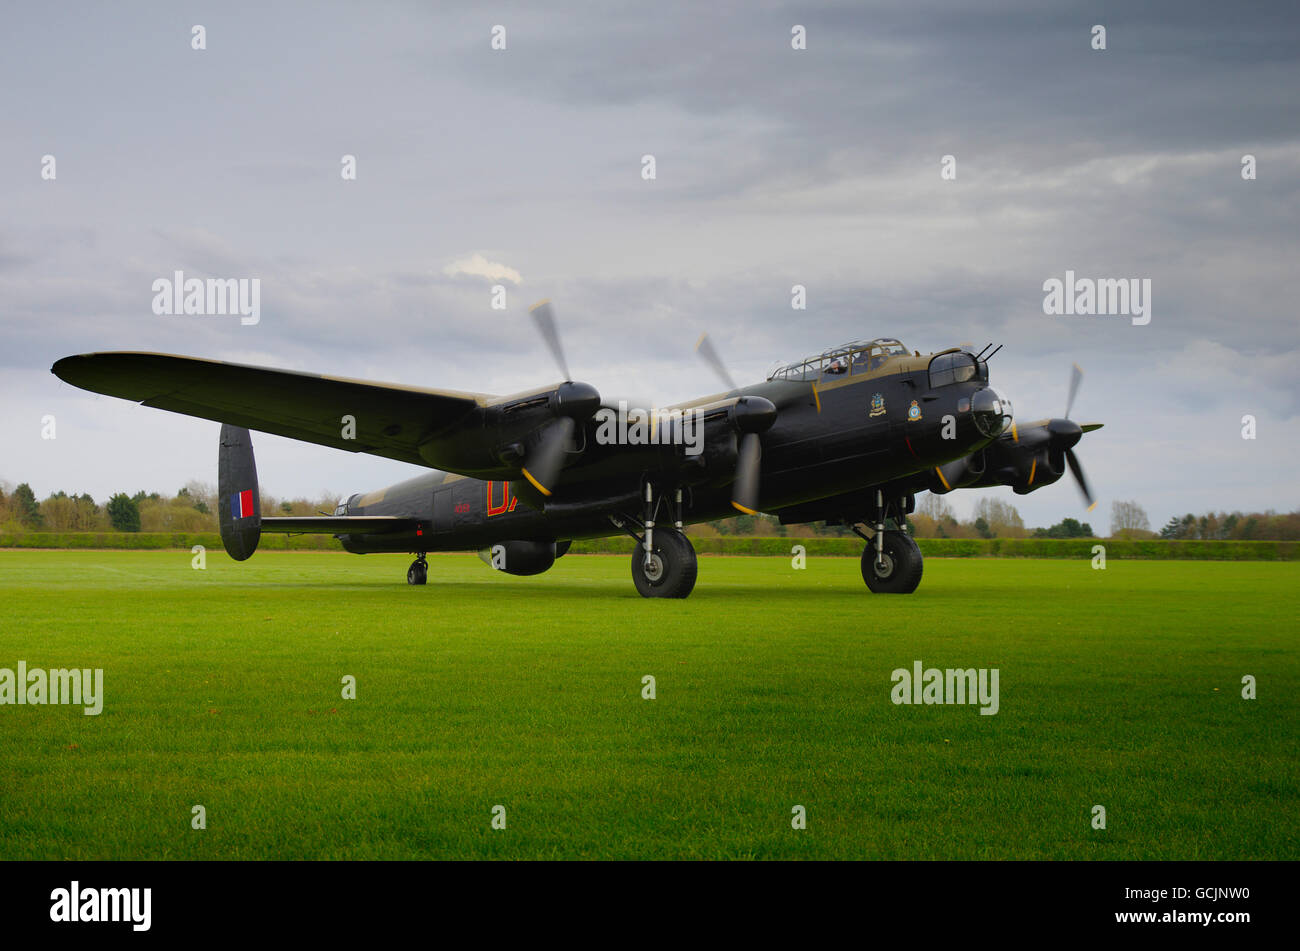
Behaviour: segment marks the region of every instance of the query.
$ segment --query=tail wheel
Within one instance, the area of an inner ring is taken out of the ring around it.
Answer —
[[[899,531],[887,531],[884,536],[882,551],[878,559],[875,543],[868,543],[861,558],[861,571],[867,586],[874,593],[908,594],[915,591],[922,577],[923,561],[918,545],[910,535]]]
[[[652,537],[652,551],[647,563],[644,545],[638,545],[633,553],[631,569],[636,589],[645,598],[685,598],[692,592],[697,576],[697,558],[693,547],[684,534],[673,529],[655,527]]]

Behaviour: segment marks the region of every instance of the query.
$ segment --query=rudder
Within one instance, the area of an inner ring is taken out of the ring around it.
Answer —
[[[260,540],[261,528],[260,494],[250,433],[246,428],[223,424],[221,428],[218,471],[219,519],[220,534],[224,548],[233,559],[243,562],[254,553]]]

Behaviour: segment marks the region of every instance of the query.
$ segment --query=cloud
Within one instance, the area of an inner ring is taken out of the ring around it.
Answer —
[[[523,282],[519,271],[506,265],[488,260],[481,253],[476,253],[471,256],[453,261],[443,269],[443,273],[450,277],[464,275],[480,277],[495,281],[506,280],[517,285]]]
[[[48,491],[166,490],[212,474],[214,426],[78,391],[47,372],[59,356],[98,349],[157,350],[476,392],[509,393],[554,381],[555,370],[528,318],[520,277],[555,303],[572,372],[607,395],[663,405],[717,389],[691,345],[707,330],[736,379],[761,380],[768,369],[849,339],[889,335],[925,352],[966,340],[1006,344],[993,363],[994,383],[1029,418],[1063,412],[1072,361],[1088,372],[1074,415],[1107,423],[1080,451],[1104,511],[1111,498],[1137,498],[1156,524],[1190,509],[1292,507],[1300,434],[1300,329],[1293,302],[1300,181],[1300,57],[1293,46],[1300,8],[1166,0],[1137,5],[988,0],[976,11],[942,0],[885,0],[868,8],[835,0],[753,5],[745,14],[676,1],[591,14],[588,4],[505,2],[510,50],[494,52],[477,17],[405,5],[380,25],[362,10],[338,4],[306,18],[278,6],[241,33],[236,12],[224,32],[241,40],[199,55],[165,35],[159,4],[89,11],[68,23],[31,7],[0,31],[0,82],[49,77],[0,117],[0,406],[0,476]],[[263,437],[267,486],[278,494],[373,488],[408,474],[402,464]],[[154,316],[151,282],[177,268],[202,276],[258,276],[262,282],[262,323]],[[1152,278],[1153,323],[1044,316],[1042,281],[1069,268],[1084,276]],[[1069,482],[1026,497],[995,489],[1035,525],[1082,511]],[[41,181],[33,155],[58,154],[59,181]],[[168,161],[158,159],[157,114],[170,116]],[[1106,23],[1110,49],[1090,50],[1090,24]],[[58,443],[39,438],[43,414],[59,415]],[[791,23],[808,26],[808,50],[789,48]],[[238,156],[210,147],[212,130],[241,145]],[[358,155],[359,178],[341,179],[340,155]],[[1240,417],[1258,417],[1259,439],[1240,439]],[[656,154],[658,179],[641,179],[641,155]],[[511,291],[501,311],[485,288],[499,281]],[[790,309],[793,284],[807,287],[808,310]],[[942,155],[956,155],[958,179],[940,179]],[[1258,157],[1258,179],[1241,178],[1242,154]]]

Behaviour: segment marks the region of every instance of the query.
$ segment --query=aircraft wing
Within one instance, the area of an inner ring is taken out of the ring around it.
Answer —
[[[419,388],[163,354],[140,352],[102,352],[65,357],[54,364],[51,371],[62,380],[87,390],[129,400],[153,407],[344,450],[368,453],[428,467],[417,447],[431,436],[472,420],[474,410],[493,397],[477,394]],[[355,418],[355,438],[344,439],[344,415]]]

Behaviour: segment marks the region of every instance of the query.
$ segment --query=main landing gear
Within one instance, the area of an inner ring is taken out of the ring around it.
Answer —
[[[923,559],[917,543],[905,530],[886,531],[886,521],[890,508],[884,501],[883,492],[877,489],[874,509],[871,515],[873,533],[870,537],[855,526],[853,530],[868,543],[861,557],[861,571],[867,587],[874,593],[910,594],[916,590],[922,577]],[[899,503],[896,518],[897,525],[906,525],[904,506]]]
[[[421,552],[408,569],[407,578],[408,585],[423,585],[427,583],[428,565],[425,553]]]
[[[677,488],[672,503],[674,524],[672,528],[655,528],[655,518],[659,505],[652,485],[647,481],[644,498],[645,502],[642,537],[628,528],[622,519],[612,519],[615,526],[624,529],[639,543],[632,556],[631,572],[638,593],[647,598],[685,598],[692,592],[697,576],[697,559],[693,546],[682,531],[682,490]]]

